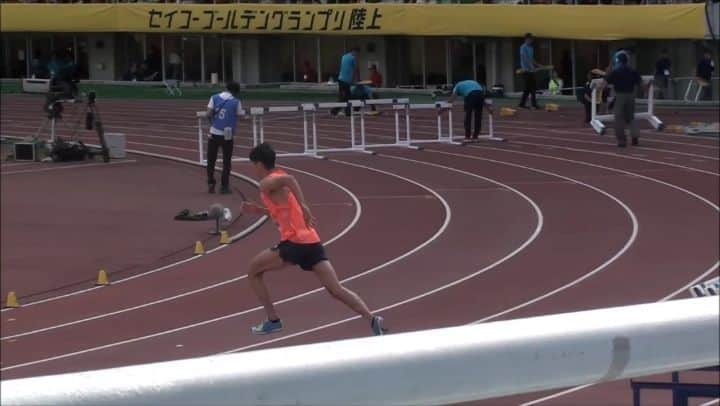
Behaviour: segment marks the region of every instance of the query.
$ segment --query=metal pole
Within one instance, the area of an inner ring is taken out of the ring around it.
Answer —
[[[293,82],[297,82],[297,75],[296,46],[296,41],[294,38],[292,41],[292,70],[293,68],[292,74],[292,78]]]
[[[253,114],[252,117],[253,138],[253,146],[254,146],[258,145],[257,136],[257,116]]]
[[[308,153],[308,126],[307,111],[303,111],[303,125],[304,145],[304,153]]]
[[[316,37],[316,50],[317,78],[317,83],[323,82],[322,81],[322,75],[321,54],[321,50],[320,37]],[[314,114],[313,112],[313,116],[314,118]]]
[[[26,56],[25,58],[26,66],[26,73],[25,77],[30,77],[30,73],[31,67],[30,63],[32,56],[32,41],[30,35],[26,35],[25,40],[25,44],[26,48],[25,52]]]
[[[203,144],[202,122],[202,118],[198,116],[198,141],[199,161],[202,165],[204,157]]]
[[[317,154],[318,145],[317,140],[317,131],[316,116],[316,112],[317,111],[313,110],[312,117],[312,125],[313,145],[313,154]]]
[[[182,81],[185,82],[186,78],[185,57],[185,38],[181,36],[180,41],[180,51],[181,63],[182,77]],[[180,0],[178,0],[178,3],[180,3]]]
[[[260,115],[259,119],[260,135],[260,144],[264,143],[264,115]]]
[[[395,126],[396,140],[396,144],[400,144],[400,138],[399,119],[399,110],[395,109],[394,111],[395,115]]]
[[[78,51],[77,36],[74,35],[73,38],[73,47],[74,63],[77,64],[78,62]]]
[[[354,119],[355,115],[354,113],[354,109],[351,105],[350,110],[350,122],[351,130],[350,128],[351,138],[351,148],[355,149],[355,132]]]
[[[225,61],[225,56],[226,58],[225,51],[225,40],[221,38],[220,42],[221,48],[221,69],[222,79],[223,83],[227,83]]]
[[[361,148],[364,150],[366,146],[365,137],[365,126],[364,115],[364,111],[366,107],[364,104],[360,109],[360,126],[361,132],[360,136]]]
[[[206,76],[205,55],[205,47],[204,36],[200,35],[200,47],[201,69],[201,83],[205,83],[206,81]],[[183,56],[183,62],[184,60],[184,54]]]
[[[162,73],[161,75],[162,81],[166,81],[165,54],[165,35],[161,34],[161,67]]]
[[[572,77],[572,81],[573,95],[577,96],[576,79],[576,59],[575,46],[575,42],[573,39],[571,42],[571,63]]]
[[[422,75],[422,84],[423,88],[427,88],[427,76],[426,55],[426,44],[425,37],[422,37],[421,41],[422,41],[421,53]]]
[[[473,74],[473,78],[476,82],[478,79],[478,74],[477,76],[478,71],[477,54],[477,46],[476,41],[474,38],[472,41],[472,54]]]
[[[406,135],[406,140],[408,144],[409,145],[411,141],[410,118],[410,111],[409,102],[405,105]]]
[[[451,82],[451,69],[452,69],[450,57],[451,56],[450,47],[450,39],[446,39],[445,43],[446,75],[446,84],[450,84]]]

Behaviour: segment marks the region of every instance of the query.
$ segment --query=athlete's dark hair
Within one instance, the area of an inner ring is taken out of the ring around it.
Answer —
[[[272,147],[267,143],[263,143],[258,145],[251,150],[249,157],[250,161],[254,163],[258,162],[262,163],[265,168],[269,170],[275,168],[276,154]]]

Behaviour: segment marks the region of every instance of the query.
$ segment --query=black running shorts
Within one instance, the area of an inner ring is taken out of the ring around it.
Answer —
[[[287,263],[300,266],[302,270],[311,271],[314,266],[323,261],[327,260],[323,246],[321,242],[316,243],[304,244],[287,241],[283,241],[272,248],[273,251],[277,251],[280,257]]]

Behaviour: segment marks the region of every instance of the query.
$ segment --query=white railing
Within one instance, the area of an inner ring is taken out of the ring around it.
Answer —
[[[52,376],[5,381],[0,384],[2,405],[290,405],[422,405],[454,403],[709,366],[719,364],[719,298],[715,296],[545,316],[458,327],[340,341]],[[393,319],[387,322],[392,329]]]

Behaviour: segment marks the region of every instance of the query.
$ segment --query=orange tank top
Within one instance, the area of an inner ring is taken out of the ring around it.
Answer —
[[[281,237],[281,241],[288,241],[303,244],[308,244],[320,242],[319,236],[316,230],[312,227],[306,224],[301,206],[294,195],[290,190],[287,190],[287,202],[280,204],[273,202],[269,196],[265,193],[261,192],[261,200],[269,212],[270,217],[275,221],[279,228]],[[276,169],[267,176],[273,177],[287,174],[282,170]]]

